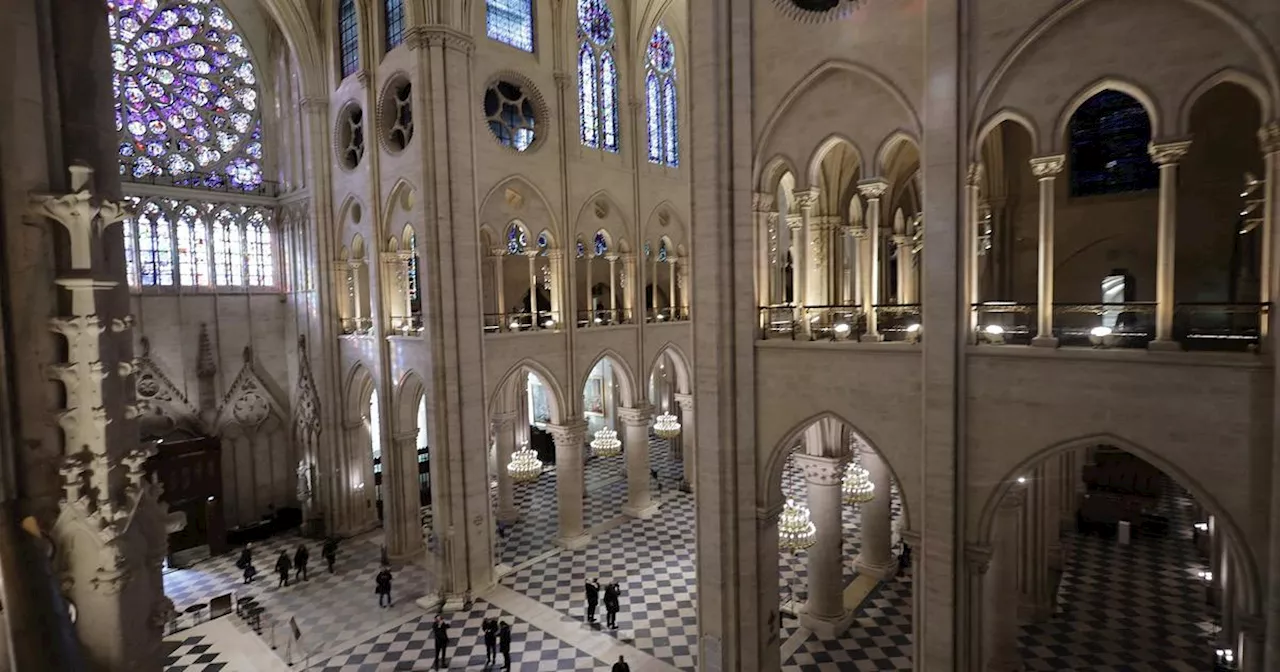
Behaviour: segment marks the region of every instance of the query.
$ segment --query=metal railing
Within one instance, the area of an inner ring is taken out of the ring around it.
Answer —
[[[595,327],[633,324],[632,315],[629,309],[621,308],[617,309],[607,309],[579,310],[577,314],[577,323],[579,327]]]
[[[393,318],[390,330],[390,335],[403,336],[419,336],[423,333],[424,326],[421,315],[412,315]]]
[[[1257,347],[1261,337],[1263,321],[1267,319],[1270,307],[1267,303],[1210,303],[1189,302],[1176,304],[1174,312],[1173,337],[1189,350],[1247,351]]]
[[[689,320],[689,311],[688,307],[671,306],[664,308],[660,308],[655,311],[651,309],[646,313],[646,323],[654,323],[684,322]]]
[[[1090,303],[1054,303],[1053,308],[1053,333],[1060,347],[1094,347],[1145,348],[1155,337],[1155,320],[1156,304],[1152,302]]]
[[[341,318],[340,323],[341,331],[343,335],[358,335],[362,336],[371,334],[373,330],[373,322],[371,318],[360,317],[362,318]]]
[[[914,342],[919,340],[922,335],[922,317],[920,304],[888,304],[874,306],[877,323],[877,330],[885,341],[905,341]]]
[[[558,313],[553,311],[538,311],[533,313],[525,312],[493,313],[484,315],[484,331],[487,334],[528,332],[556,330],[560,325]]]
[[[1036,333],[1037,305],[1013,302],[991,301],[971,305],[976,329],[973,335],[976,344],[1029,344]]]
[[[776,305],[759,307],[761,336],[762,340],[785,339],[856,341],[865,331],[865,322],[861,308],[855,305],[828,305],[806,306]]]

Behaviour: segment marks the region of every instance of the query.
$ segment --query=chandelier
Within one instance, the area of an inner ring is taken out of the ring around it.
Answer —
[[[514,481],[521,483],[536,481],[542,473],[543,464],[537,457],[536,453],[530,449],[527,443],[513,454],[507,469],[510,476]]]
[[[616,457],[622,454],[622,446],[621,442],[617,437],[617,431],[607,428],[603,428],[596,432],[595,437],[590,444],[594,454],[598,457]]]
[[[681,426],[675,415],[668,413],[663,413],[657,416],[654,426],[654,431],[657,436],[665,440],[673,439],[679,435],[681,430]]]
[[[793,551],[803,550],[813,546],[816,541],[816,525],[810,521],[810,510],[804,505],[788,499],[781,514],[779,522],[779,544],[782,548]]]
[[[868,470],[856,461],[851,463],[847,466],[842,482],[842,491],[844,502],[850,504],[859,504],[873,501],[875,494],[875,485],[870,480]]]

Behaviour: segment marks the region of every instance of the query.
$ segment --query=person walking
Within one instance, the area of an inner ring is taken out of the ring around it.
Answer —
[[[625,661],[624,657],[620,655],[618,660],[612,667],[612,672],[630,672],[630,667]]]
[[[599,600],[600,588],[598,579],[593,578],[586,583],[587,619],[588,623],[596,623],[596,618],[595,616]]]
[[[604,595],[604,605],[606,612],[606,624],[608,628],[617,629],[616,617],[620,607],[620,601],[619,599],[621,591],[619,586],[615,583],[611,583],[605,588]]]
[[[661,479],[655,467],[650,469],[651,480],[656,483],[658,493],[660,496],[663,492],[663,484]]]
[[[252,564],[252,554],[250,544],[246,544],[243,548],[237,561],[236,566],[239,569],[243,570],[248,566]]]
[[[335,571],[337,540],[332,537],[327,537],[322,547],[322,556],[326,561],[329,573],[333,574]]]
[[[496,664],[497,653],[498,623],[496,619],[489,618],[484,620],[482,627],[483,637],[486,654],[486,667]]]
[[[434,669],[447,668],[448,625],[441,615],[437,615],[432,626],[432,631],[434,636],[435,650]]]
[[[282,550],[279,555],[275,567],[279,577],[278,587],[288,587],[289,575],[291,568],[291,563],[287,551]]]
[[[905,540],[901,540],[901,548],[898,556],[899,566],[899,573],[904,574],[908,572],[911,566],[911,556],[912,550]]]
[[[510,657],[511,633],[509,624],[503,620],[499,625],[498,635],[499,643],[499,650],[503,657],[503,670],[511,670]]]
[[[257,572],[256,568],[250,563],[242,565],[243,576],[245,584],[251,584]]]
[[[375,576],[375,591],[379,597],[379,607],[390,607],[392,604],[391,592],[392,584],[392,575],[388,566],[384,565],[379,573]]]
[[[295,570],[295,580],[307,580],[307,566],[309,559],[309,552],[305,543],[301,543],[297,548],[294,555],[293,562]]]

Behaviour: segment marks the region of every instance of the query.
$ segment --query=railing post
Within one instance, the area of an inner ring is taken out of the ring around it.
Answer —
[[[1262,186],[1264,193],[1260,274],[1260,301],[1265,311],[1278,291],[1273,275],[1276,256],[1272,248],[1276,240],[1275,231],[1280,205],[1277,201],[1280,197],[1280,122],[1272,122],[1265,125],[1259,130],[1258,135],[1265,162],[1264,182]],[[1261,346],[1265,349],[1270,347],[1270,311],[1260,314],[1259,325]]]
[[[969,329],[971,334],[975,334],[978,327],[977,312],[971,307],[980,303],[979,274],[980,243],[979,220],[979,206],[983,168],[982,163],[974,163],[969,166],[966,178],[967,191],[966,214],[966,222],[968,233],[968,243],[967,292],[969,307]]]
[[[1031,345],[1042,347],[1057,347],[1059,341],[1053,334],[1053,270],[1055,198],[1055,178],[1065,165],[1065,155],[1053,155],[1030,159],[1032,171],[1039,181],[1039,252],[1037,318],[1038,329]]]
[[[801,332],[807,339],[811,337],[811,331],[807,314],[804,308],[809,302],[809,281],[811,269],[811,214],[819,193],[817,187],[795,193],[796,203],[801,215],[798,235],[793,236],[796,251],[793,266],[796,287],[794,300],[799,309],[801,321]]]
[[[1152,350],[1180,350],[1180,344],[1172,340],[1172,327],[1174,307],[1174,278],[1177,202],[1177,172],[1178,162],[1186,153],[1190,145],[1190,140],[1158,144],[1150,143],[1149,151],[1154,162],[1159,165],[1160,181],[1158,220],[1156,338],[1147,346]]]
[[[868,232],[863,242],[869,249],[861,255],[860,262],[865,262],[865,269],[860,270],[863,288],[863,308],[865,316],[866,330],[860,340],[869,341],[879,341],[883,339],[878,331],[875,305],[879,297],[880,253],[881,199],[889,187],[889,183],[884,179],[875,178],[859,182],[857,187],[861,195],[868,200],[866,222]]]

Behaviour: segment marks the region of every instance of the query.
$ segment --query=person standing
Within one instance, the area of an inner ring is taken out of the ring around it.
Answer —
[[[252,564],[252,554],[250,544],[246,543],[241,552],[236,564],[236,568],[243,570]]]
[[[497,652],[498,624],[496,619],[489,618],[484,620],[482,628],[486,654],[486,667],[490,666],[496,663]]]
[[[278,587],[288,587],[289,575],[291,568],[291,563],[287,551],[282,550],[279,555],[276,563],[275,568],[279,576],[279,580]]]
[[[624,657],[620,655],[618,660],[612,667],[612,672],[630,672],[630,667],[625,661]]]
[[[392,604],[391,594],[392,582],[392,575],[388,566],[384,565],[379,573],[375,576],[375,591],[379,597],[379,607],[390,607]]]
[[[604,595],[604,604],[606,612],[606,624],[608,628],[617,629],[616,615],[620,608],[620,587],[615,583],[611,583],[605,588]]]
[[[499,649],[503,657],[503,670],[511,670],[510,659],[511,629],[508,623],[502,621],[499,625],[498,635],[499,641]]]
[[[587,615],[587,620],[590,624],[596,622],[595,616],[599,600],[600,588],[598,579],[593,578],[587,582],[586,587]]]
[[[447,668],[448,625],[441,615],[437,615],[432,626],[432,631],[434,636],[435,650],[434,668],[438,669],[443,667]]]
[[[309,552],[305,543],[300,543],[295,552],[293,561],[296,574],[294,580],[307,580],[307,566],[309,559]]]
[[[337,542],[333,537],[327,537],[322,547],[322,556],[326,561],[329,573],[333,574],[335,569]]]

